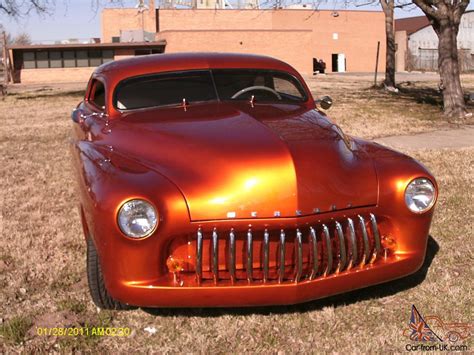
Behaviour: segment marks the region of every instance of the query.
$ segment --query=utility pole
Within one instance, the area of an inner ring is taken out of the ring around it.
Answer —
[[[376,62],[374,77],[374,87],[378,86],[377,85],[377,81],[378,65],[379,59],[380,45],[380,41],[378,41],[377,45]]]

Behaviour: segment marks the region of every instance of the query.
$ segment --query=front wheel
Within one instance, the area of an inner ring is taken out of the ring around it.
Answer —
[[[98,255],[95,246],[91,237],[87,238],[87,272],[89,289],[92,299],[96,306],[102,309],[109,309],[120,310],[131,309],[134,308],[115,300],[109,295],[105,285]]]

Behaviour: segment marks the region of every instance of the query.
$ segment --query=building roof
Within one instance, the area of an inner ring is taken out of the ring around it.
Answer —
[[[147,48],[162,46],[166,46],[166,40],[160,40],[152,42],[131,42],[109,43],[81,43],[59,44],[50,44],[28,45],[13,45],[8,48],[11,49],[20,49],[24,50],[41,49],[47,50],[48,49],[118,49],[116,48],[124,49]]]
[[[415,32],[431,24],[426,16],[418,16],[416,17],[404,18],[395,20],[395,31],[406,31],[408,36]]]

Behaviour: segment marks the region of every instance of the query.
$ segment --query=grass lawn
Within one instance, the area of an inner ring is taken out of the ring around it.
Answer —
[[[85,269],[85,246],[76,205],[75,182],[72,176],[68,146],[71,110],[81,99],[81,92],[73,88],[37,88],[16,88],[12,95],[0,102],[1,191],[0,240],[0,351],[54,351],[83,350],[185,352],[195,351],[214,352],[301,351],[350,353],[355,352],[403,352],[408,341],[402,334],[407,325],[413,303],[424,316],[436,315],[448,322],[469,322],[473,315],[472,279],[473,275],[473,225],[474,205],[472,185],[474,178],[474,148],[442,150],[420,150],[408,152],[426,165],[438,179],[440,192],[425,264],[415,275],[393,282],[301,305],[250,309],[138,310],[123,312],[98,311],[89,297]],[[336,103],[329,114],[347,133],[369,138],[426,131],[456,125],[442,120],[437,102],[427,98],[437,83],[427,82],[404,84],[406,90],[420,89],[420,97],[413,99],[406,91],[398,95],[369,90],[370,78],[328,77],[308,80],[311,87],[318,95],[330,94]],[[60,327],[70,325],[91,329],[95,326],[126,327],[131,329],[130,337],[68,336],[53,337],[37,335],[37,327]],[[146,327],[156,328],[155,334],[144,331]],[[474,79],[468,78],[467,84],[474,88]],[[472,346],[474,337],[464,344]]]

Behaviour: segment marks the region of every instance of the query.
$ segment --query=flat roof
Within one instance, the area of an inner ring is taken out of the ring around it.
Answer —
[[[9,46],[9,49],[20,50],[47,49],[86,49],[90,48],[95,49],[111,49],[120,48],[126,49],[143,48],[147,48],[161,46],[166,46],[166,40],[158,40],[160,41],[148,42],[130,42],[108,43],[79,43],[57,44],[49,44],[27,45],[15,45]]]

